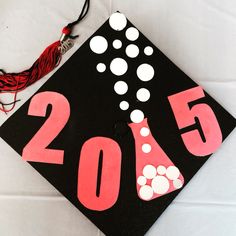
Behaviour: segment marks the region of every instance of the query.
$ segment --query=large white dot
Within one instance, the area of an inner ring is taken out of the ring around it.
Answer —
[[[142,151],[145,153],[149,153],[151,150],[152,149],[150,144],[146,144],[146,143],[142,145]]]
[[[179,177],[180,173],[179,169],[177,167],[173,166],[170,166],[167,168],[166,175],[170,180],[175,180]]]
[[[173,181],[173,186],[177,189],[178,189],[182,188],[183,184],[181,180],[179,179],[177,179]]]
[[[150,93],[149,90],[146,89],[146,88],[142,88],[138,90],[136,94],[138,100],[142,102],[144,102],[148,101],[150,97]]]
[[[120,58],[117,58],[113,59],[110,65],[110,69],[112,73],[118,76],[120,76],[126,73],[127,69],[128,69],[128,65],[126,61],[124,59]]]
[[[139,35],[139,31],[135,28],[133,27],[131,27],[126,30],[126,35],[127,39],[131,40],[129,41],[134,41],[138,39]]]
[[[127,83],[126,83],[123,81],[119,81],[115,83],[114,88],[115,92],[120,95],[121,95],[125,94],[128,90],[128,86]]]
[[[169,182],[167,178],[163,176],[156,176],[152,181],[151,185],[155,193],[160,194],[164,194],[168,191],[170,186]]]
[[[140,197],[144,200],[151,200],[151,199],[153,196],[153,190],[151,186],[145,185],[141,187],[139,191],[139,193]]]
[[[160,175],[164,175],[166,173],[166,169],[165,166],[161,165],[160,164],[157,168],[157,173]]]
[[[137,109],[133,111],[132,111],[130,115],[130,117],[131,121],[135,123],[139,123],[143,121],[144,117],[144,113],[141,111]]]
[[[126,49],[126,53],[128,57],[133,58],[137,57],[139,53],[139,49],[136,45],[132,44],[131,44],[127,46]]]
[[[156,168],[152,165],[146,165],[143,169],[143,175],[148,179],[153,179],[156,175]]]
[[[147,179],[143,176],[139,176],[137,180],[137,183],[141,186],[145,185],[147,183]]]
[[[145,46],[144,53],[148,56],[149,56],[153,54],[153,48],[151,46],[147,46],[146,48]]]
[[[117,12],[111,15],[109,19],[109,23],[112,29],[117,30],[115,31],[120,31],[124,29],[125,28],[127,24],[127,20],[124,14]]]
[[[104,53],[107,49],[108,47],[108,43],[106,39],[102,36],[94,36],[90,41],[90,46],[91,50],[95,53],[100,54]]]
[[[120,102],[120,106],[119,104],[120,109],[125,111],[126,110],[129,108],[129,103],[127,101],[124,101]]]
[[[146,81],[144,82],[151,80],[153,78],[155,71],[154,73],[154,68],[150,65],[146,63],[142,64],[137,68],[137,74],[138,78],[142,81]]]
[[[146,127],[142,127],[140,131],[141,136],[145,137],[149,135],[150,134],[150,130],[147,128]]]
[[[103,63],[99,63],[96,68],[97,68],[97,71],[101,73],[105,71],[106,69],[106,65]]]
[[[113,47],[116,49],[120,49],[122,46],[122,42],[119,40],[117,39],[113,41]]]

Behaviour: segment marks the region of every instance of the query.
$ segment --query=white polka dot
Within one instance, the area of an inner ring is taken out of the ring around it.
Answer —
[[[127,69],[128,69],[128,65],[126,61],[124,59],[120,58],[117,58],[113,59],[110,65],[110,69],[112,73],[118,76],[120,76],[126,73]]]
[[[140,194],[141,199],[146,200],[150,200],[153,196],[153,190],[151,186],[145,185],[141,187],[139,191],[139,196]]]
[[[179,179],[177,179],[173,181],[173,184],[176,189],[180,189],[183,185],[182,181]]]
[[[96,68],[97,68],[97,71],[101,73],[105,71],[106,69],[106,65],[103,63],[99,63]]]
[[[100,54],[104,53],[107,49],[108,47],[108,43],[106,39],[102,36],[94,36],[90,41],[90,46],[91,50],[95,53]]]
[[[141,136],[145,137],[149,135],[150,134],[150,130],[148,128],[144,127],[142,128],[141,128],[140,132]]]
[[[127,101],[123,101],[119,103],[121,104],[119,106],[121,110],[127,110],[129,107],[129,103]]]
[[[153,67],[151,65],[144,63],[145,64],[141,64],[137,69],[137,74],[138,78],[142,81],[146,81],[144,82],[151,80],[153,77],[155,72],[154,71]]]
[[[142,151],[145,153],[149,153],[151,150],[152,149],[150,144],[143,144],[142,147]]]
[[[163,176],[156,176],[152,181],[151,185],[155,193],[160,194],[166,194],[164,193],[168,192],[170,186],[169,182],[167,178]]]
[[[157,167],[157,173],[160,175],[164,175],[166,172],[166,168],[164,166],[160,165]]]
[[[130,115],[130,117],[131,121],[135,123],[139,123],[143,121],[144,117],[144,115],[142,111],[135,109],[137,110],[132,111]]]
[[[148,179],[153,179],[156,175],[156,168],[152,165],[146,165],[143,169],[143,175]]]
[[[179,177],[180,173],[179,169],[177,167],[173,166],[170,166],[167,168],[166,175],[170,180],[175,180]]]
[[[121,95],[125,94],[128,90],[128,85],[123,81],[119,81],[115,83],[114,88],[115,92],[120,95]]]
[[[147,183],[147,179],[143,176],[139,176],[137,180],[137,183],[141,186],[145,185]]]
[[[115,31],[120,31],[124,29],[125,28],[127,24],[127,20],[124,14],[117,12],[111,15],[109,19],[109,23],[112,29],[117,30]]]
[[[153,54],[153,48],[151,46],[147,46],[146,48],[145,46],[144,53],[148,56],[149,56]]]
[[[126,35],[127,39],[131,40],[129,41],[134,41],[138,39],[139,35],[139,31],[135,28],[133,27],[131,27],[126,30]]]
[[[133,58],[137,57],[139,53],[139,49],[136,45],[132,44],[131,44],[127,46],[126,49],[126,53],[128,57]]]
[[[113,41],[113,47],[116,49],[120,49],[122,46],[122,42],[119,40],[117,39]]]
[[[146,89],[146,88],[142,88],[138,90],[136,95],[138,100],[142,102],[144,102],[148,101],[150,97],[150,93],[149,90]]]

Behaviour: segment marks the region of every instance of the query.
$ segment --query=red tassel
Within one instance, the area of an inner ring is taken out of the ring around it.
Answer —
[[[28,86],[32,84],[47,74],[55,68],[59,63],[61,59],[61,52],[59,51],[60,41],[57,41],[45,49],[45,50],[35,62],[30,69],[24,71],[19,73],[8,73],[1,75],[0,76],[0,89],[2,92],[19,91],[24,89]]]
[[[62,33],[61,39],[47,47],[44,51],[40,56],[29,69],[19,73],[6,73],[0,69],[1,74],[0,77],[0,93],[14,93],[14,101],[11,103],[5,104],[1,102],[2,108],[0,106],[0,110],[6,113],[14,109],[16,102],[17,92],[23,90],[27,87],[40,79],[46,75],[59,65],[63,54],[73,46],[72,40],[78,36],[70,36],[73,26],[81,22],[88,12],[89,8],[90,2],[89,0],[85,0],[82,10],[79,17],[76,21],[70,23],[65,27],[63,28]],[[9,105],[13,105],[9,110],[4,107]]]
[[[5,113],[10,111],[14,108],[16,100],[16,93],[19,91],[24,89],[38,80],[43,77],[50,72],[60,63],[62,55],[60,50],[59,47],[61,45],[60,41],[57,41],[46,48],[45,50],[35,62],[30,69],[24,71],[19,73],[3,73],[0,77],[0,91],[3,92],[13,92],[15,93],[13,106],[9,109],[5,109],[4,105],[9,105],[7,104],[2,104],[2,108],[0,108],[0,110],[5,112]]]
[[[19,73],[6,73],[2,70],[2,75],[0,75],[0,91],[3,93],[15,93],[14,98],[14,102],[9,104],[1,103],[2,107],[0,110],[6,113],[14,109],[16,101],[16,96],[17,92],[23,90],[27,87],[40,79],[46,75],[59,65],[62,57],[63,41],[57,41],[46,48],[40,56],[29,69]],[[65,27],[62,32],[63,39],[68,36],[71,32],[70,28]],[[10,109],[6,109],[5,106],[13,104]]]

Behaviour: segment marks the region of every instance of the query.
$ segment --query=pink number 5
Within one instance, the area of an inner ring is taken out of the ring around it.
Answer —
[[[222,142],[222,135],[221,130],[215,115],[209,105],[201,103],[194,105],[190,108],[189,103],[197,100],[201,98],[206,97],[203,90],[200,86],[169,96],[168,98],[171,106],[179,129],[182,129],[196,124],[196,122],[199,122],[201,127],[199,128],[195,127],[190,131],[186,131],[181,135],[184,143],[189,152],[196,156],[204,156],[214,153],[219,146]],[[204,137],[201,137],[200,132],[201,130]]]
[[[35,116],[45,117],[47,108],[50,103],[52,106],[51,114],[44,124],[38,131],[24,148],[22,156],[24,160],[35,162],[39,162],[57,164],[63,164],[64,152],[63,150],[59,150],[47,149],[47,147],[60,132],[64,127],[69,119],[70,113],[70,106],[66,98],[62,95],[58,93],[46,91],[37,94],[32,98],[29,106],[28,115]]]

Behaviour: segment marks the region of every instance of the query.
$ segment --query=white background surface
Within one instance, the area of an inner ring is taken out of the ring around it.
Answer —
[[[180,68],[202,86],[233,115],[236,116],[236,0],[230,0],[127,0],[91,0],[92,4],[88,17],[80,24],[76,28],[75,32],[81,35],[73,49],[65,55],[63,61],[69,58],[84,41],[116,10],[123,12],[132,22],[139,29]],[[26,163],[20,159],[19,155],[0,138],[0,236],[97,236],[103,234],[63,197],[42,177]],[[148,236],[198,236],[203,235],[212,236],[236,236],[236,159],[235,155],[236,131],[234,131],[224,143],[218,152],[212,156],[208,162],[198,173],[148,232]],[[19,71],[28,68],[45,48],[59,38],[61,29],[64,25],[77,17],[84,0],[0,0],[0,67],[8,71]],[[47,80],[48,76],[18,95],[21,100],[16,106],[19,107]],[[0,113],[0,125],[12,114],[7,115]],[[0,96],[2,100],[7,101],[12,98]]]

